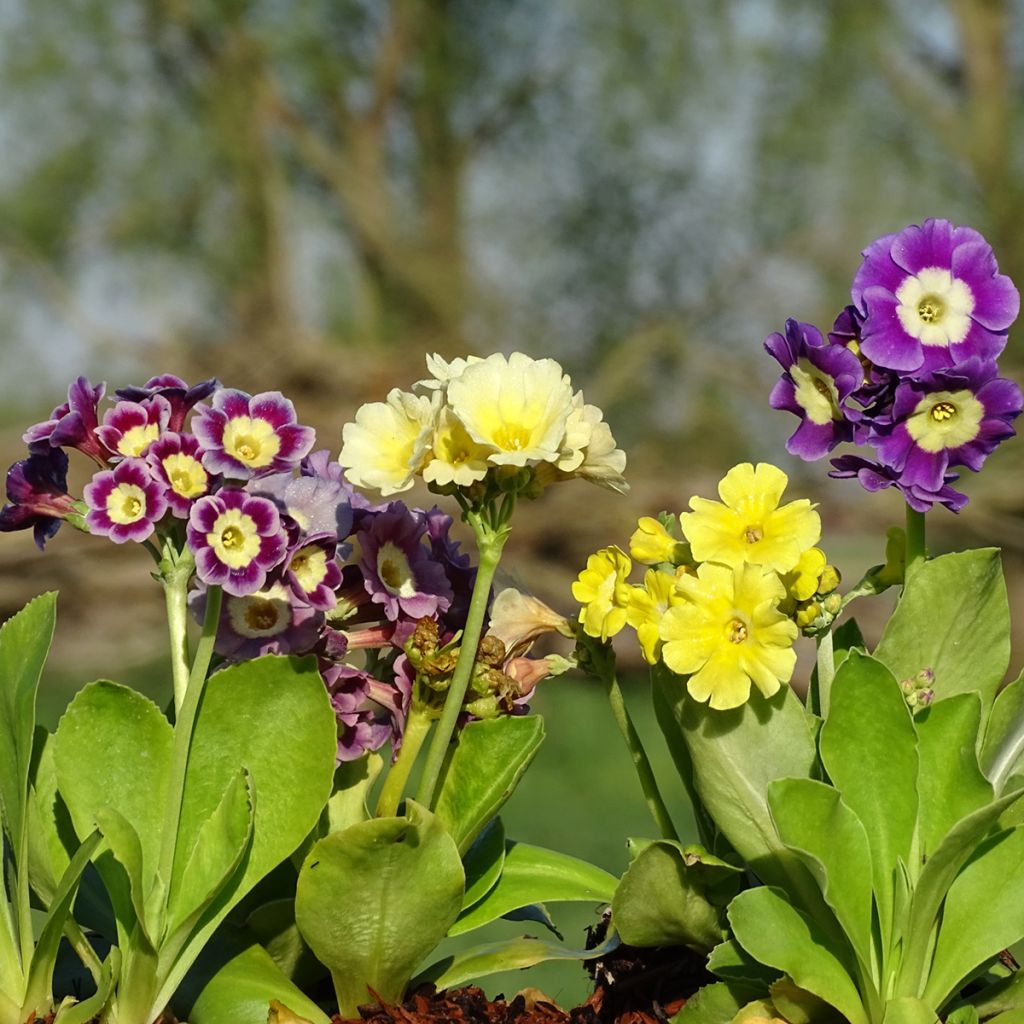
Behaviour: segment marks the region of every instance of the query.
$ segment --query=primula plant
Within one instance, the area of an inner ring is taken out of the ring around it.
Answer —
[[[893,486],[907,501],[906,529],[890,529],[885,560],[845,593],[822,548],[820,516],[806,499],[783,500],[787,474],[769,463],[736,465],[719,483],[719,501],[694,496],[681,516],[642,517],[626,551],[611,546],[592,555],[573,588],[579,609],[577,660],[605,684],[659,836],[630,842],[634,858],[613,900],[612,921],[624,941],[641,946],[680,944],[704,955],[718,981],[699,991],[675,1017],[677,1024],[760,1020],[873,1024],[1022,1019],[1024,993],[1010,948],[1024,936],[1024,678],[1003,686],[1010,655],[1007,597],[997,550],[983,549],[927,557],[924,514],[937,505],[959,513],[968,499],[953,487],[960,467],[977,471],[999,443],[1010,437],[1023,400],[1018,385],[1000,376],[997,361],[1018,311],[1018,295],[979,233],[936,219],[879,240],[867,248],[847,305],[828,335],[793,319],[764,345],[784,370],[770,402],[801,420],[787,447],[804,460],[819,460],[844,443],[869,449],[834,456],[832,476],[857,479],[869,492]],[[632,626],[651,673],[656,716],[694,810],[700,843],[682,843],[619,688],[610,638]],[[899,602],[872,650],[846,610],[856,600],[899,586]],[[797,660],[793,644],[801,633],[817,640],[817,661],[803,700],[791,686]],[[642,583],[630,580],[634,561],[645,567]]]
[[[625,461],[598,409],[586,404],[556,362],[515,355],[428,363],[433,377],[357,412],[336,462],[279,392],[250,395],[209,380],[193,388],[167,374],[105,400],[105,388],[79,378],[47,420],[27,429],[28,456],[10,469],[0,530],[32,529],[42,549],[63,525],[148,551],[165,597],[170,646],[169,703],[166,712],[138,691],[104,679],[77,692],[52,736],[35,726],[35,696],[54,625],[54,595],[35,600],[0,631],[0,661],[5,677],[0,793],[9,869],[0,933],[0,1020],[15,1022],[56,1010],[58,1020],[151,1024],[169,1007],[195,1024],[290,1018],[325,1023],[328,1011],[307,996],[330,974],[341,1014],[354,1017],[361,1002],[401,1000],[414,974],[445,984],[550,958],[600,955],[551,941],[516,939],[429,962],[437,943],[510,914],[553,927],[543,903],[561,900],[610,902],[616,879],[574,858],[506,840],[498,814],[544,737],[542,721],[527,711],[536,683],[563,667],[555,660],[527,658],[530,636],[499,633],[490,588],[517,502],[576,476],[622,491]],[[456,506],[478,540],[479,564],[450,534],[454,519],[440,508],[417,509],[396,498],[419,478]],[[92,980],[92,994],[77,1002],[52,980],[62,934]],[[69,451],[78,450],[94,467],[80,499],[68,491]],[[372,487],[390,500],[374,505],[351,485]],[[41,930],[33,929],[32,906],[46,908]]]

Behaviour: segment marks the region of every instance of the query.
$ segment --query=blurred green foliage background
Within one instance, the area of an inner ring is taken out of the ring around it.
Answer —
[[[287,394],[332,450],[357,406],[422,376],[424,354],[520,350],[557,357],[605,414],[630,457],[631,494],[623,499],[574,482],[521,509],[505,566],[508,578],[569,612],[569,584],[592,549],[626,541],[638,515],[683,508],[736,461],[770,459],[792,474],[791,491],[821,501],[826,548],[849,582],[882,556],[884,527],[903,518],[897,496],[869,496],[785,455],[782,442],[796,423],[766,407],[775,368],[759,344],[790,315],[827,327],[844,304],[861,249],[878,236],[933,215],[976,226],[991,239],[1003,270],[1024,283],[1024,6],[1017,0],[200,0],[10,0],[0,6],[0,415],[2,455],[20,458],[23,427],[46,416],[79,372],[121,387],[162,371]],[[52,721],[71,689],[102,674],[164,692],[162,603],[143,554],[63,531],[41,556],[26,535],[0,537],[0,616],[47,587],[63,592],[46,711]],[[625,836],[646,827],[629,767],[598,694],[581,682],[553,682],[536,705],[548,717],[549,746],[508,813],[516,833],[623,869]],[[966,485],[973,502],[958,519],[940,509],[929,517],[933,550],[996,542],[1004,547],[1017,624],[1024,606],[1024,448],[1011,441]],[[1003,372],[1022,377],[1024,344],[1013,331]],[[869,632],[885,619],[882,603],[868,613]],[[631,695],[642,713],[646,698],[639,682]]]

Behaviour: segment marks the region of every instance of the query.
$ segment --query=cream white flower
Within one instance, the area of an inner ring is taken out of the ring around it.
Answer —
[[[495,597],[491,608],[488,633],[503,641],[510,658],[526,652],[537,638],[548,632],[557,632],[572,637],[572,630],[566,618],[539,599],[511,587],[503,590]]]
[[[416,474],[422,469],[433,435],[441,396],[418,396],[393,388],[384,403],[367,403],[358,410],[354,421],[345,425],[342,432],[343,444],[338,460],[346,469],[346,476],[355,485],[377,489],[384,497],[409,489]]]
[[[461,422],[447,406],[441,410],[434,432],[430,454],[422,474],[426,482],[442,486],[453,484],[460,487],[468,487],[486,476],[489,466],[487,460],[494,448],[477,444],[470,436]]]
[[[556,481],[580,477],[619,493],[628,493],[629,487],[623,476],[626,464],[626,453],[617,447],[609,426],[603,419],[603,413],[598,407],[584,403],[582,392],[577,392],[573,399],[573,407],[567,419],[566,430],[559,459],[552,465],[541,465],[538,474],[538,482],[544,487]]]
[[[525,466],[535,462],[555,462],[561,457],[567,421],[573,407],[573,395],[570,381],[558,363],[551,359],[534,359],[515,351],[508,358],[498,353],[476,363],[468,364],[459,376],[449,382],[447,396],[450,407],[477,443],[494,449],[488,460],[493,465]]]
[[[433,377],[417,381],[414,386],[429,391],[444,391],[450,382],[460,376],[468,365],[481,362],[481,357],[470,355],[464,358],[458,357],[449,362],[437,353],[426,355],[427,370]]]

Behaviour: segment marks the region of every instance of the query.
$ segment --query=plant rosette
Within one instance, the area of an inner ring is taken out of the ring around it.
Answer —
[[[5,877],[8,913],[0,916],[0,1023],[55,1011],[59,1020],[152,1024],[168,1007],[194,1024],[266,1020],[271,1006],[320,1024],[328,1013],[308,996],[329,975],[344,1014],[375,997],[398,1003],[414,980],[447,985],[548,959],[596,957],[619,941],[614,934],[594,951],[525,936],[430,962],[438,943],[508,915],[553,927],[544,904],[557,901],[610,902],[617,880],[581,860],[507,839],[498,815],[543,739],[543,722],[526,711],[538,682],[565,667],[555,660],[529,658],[529,639],[499,638],[490,588],[517,502],[576,476],[622,491],[625,461],[598,409],[586,404],[557,363],[516,354],[480,360],[428,360],[431,378],[359,411],[336,463],[279,392],[250,395],[210,380],[194,387],[169,374],[121,391],[104,410],[105,387],[78,378],[64,403],[24,434],[29,454],[9,471],[0,531],[31,529],[42,549],[65,523],[118,544],[137,543],[151,554],[166,602],[173,698],[168,715],[143,694],[109,680],[91,682],[74,696],[52,736],[35,727],[35,696],[54,625],[54,594],[39,598],[5,625],[0,640],[9,686],[0,716],[6,740],[0,785],[11,869]],[[396,499],[418,477],[458,506],[478,542],[478,564],[449,535],[453,519],[438,507],[417,510]],[[85,999],[62,998],[69,984],[53,970],[62,933],[90,978]],[[80,499],[67,492],[68,451],[77,449],[96,465]],[[375,506],[350,484],[375,487],[389,500]],[[41,933],[33,930],[31,909],[38,903],[47,911]],[[422,752],[417,791],[408,789]]]
[[[736,465],[719,484],[719,502],[696,496],[682,515],[641,519],[626,551],[611,546],[593,554],[576,582],[578,662],[605,684],[659,838],[633,843],[634,859],[615,894],[612,919],[624,941],[641,945],[681,944],[706,953],[717,982],[700,990],[674,1018],[675,1024],[714,1024],[766,1019],[797,1024],[843,1020],[857,1024],[1016,1021],[1024,1014],[1024,988],[1009,950],[1024,937],[1024,678],[1004,684],[1010,660],[1010,616],[998,550],[986,548],[927,557],[924,513],[937,504],[958,513],[968,500],[953,488],[959,466],[977,471],[998,443],[1010,437],[1023,400],[1016,384],[999,376],[997,361],[1020,303],[978,232],[936,220],[880,239],[866,250],[849,305],[827,335],[794,319],[764,344],[784,370],[770,403],[801,418],[789,452],[813,461],[843,443],[872,447],[872,458],[850,453],[833,458],[833,476],[855,478],[870,492],[894,486],[907,500],[907,528],[889,530],[885,560],[842,595],[839,574],[821,550],[819,516],[807,500],[782,501],[788,477],[769,463]],[[610,639],[629,625],[651,674],[656,716],[694,810],[701,845],[682,845],[618,685]],[[899,601],[872,650],[845,611],[853,601],[899,586]],[[792,645],[800,632],[817,639],[817,661],[804,702],[789,685],[797,662]],[[630,580],[633,561],[645,566],[642,584]]]

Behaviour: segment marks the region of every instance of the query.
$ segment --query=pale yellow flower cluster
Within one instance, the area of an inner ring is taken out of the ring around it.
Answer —
[[[580,477],[616,491],[625,492],[625,453],[617,447],[600,409],[586,403],[556,360],[534,359],[516,351],[508,357],[498,354],[483,358],[470,357],[449,362],[434,354],[426,359],[430,377],[416,383],[416,392],[391,391],[385,402],[364,404],[343,430],[343,444],[339,459],[352,483],[378,490],[386,496],[408,490],[418,475],[436,490],[473,488],[498,470],[507,476],[524,469],[522,489],[535,493],[556,480]]]
[[[582,606],[579,619],[587,635],[608,639],[626,624],[635,628],[645,660],[652,665],[660,661],[677,674],[686,676],[690,695],[718,710],[738,707],[748,699],[752,683],[768,698],[790,679],[797,659],[792,645],[798,635],[797,618],[816,605],[813,600],[839,581],[817,544],[821,533],[820,519],[807,499],[780,504],[788,477],[774,465],[744,463],[733,468],[719,484],[720,503],[695,496],[678,520],[685,542],[672,535],[667,519],[641,518],[629,544],[632,558],[648,567],[642,585],[628,584],[631,559],[617,548],[606,548],[592,556],[572,589]]]

